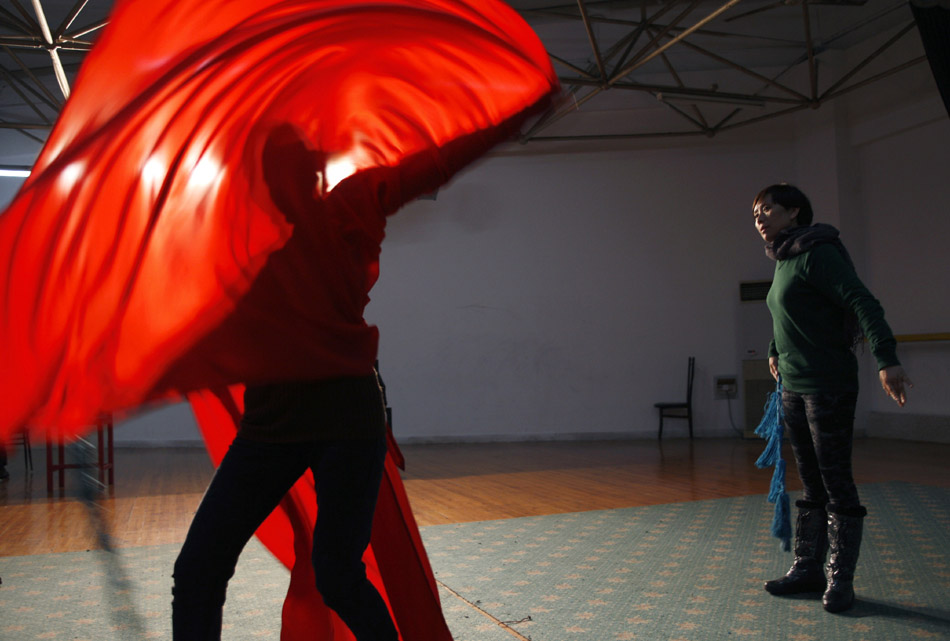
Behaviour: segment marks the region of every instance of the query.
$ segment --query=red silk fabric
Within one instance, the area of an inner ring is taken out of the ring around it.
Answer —
[[[542,43],[516,13],[497,0],[383,0],[371,3],[331,0],[119,0],[109,24],[81,70],[72,94],[28,180],[0,219],[0,390],[0,439],[25,425],[44,432],[79,433],[102,412],[123,412],[149,402],[203,389],[282,378],[314,378],[371,372],[377,333],[360,316],[378,267],[373,242],[382,238],[384,218],[410,199],[437,188],[461,168],[507,136],[558,87]],[[340,244],[355,235],[371,240],[341,258]],[[320,216],[303,216],[308,207],[319,209]],[[350,260],[339,278],[339,260]]]
[[[189,396],[215,464],[233,438],[240,412],[240,383],[369,374],[376,355],[376,330],[363,322],[362,311],[376,276],[385,218],[406,202],[445,183],[457,171],[515,132],[526,116],[546,102],[559,85],[539,39],[510,8],[496,0],[119,0],[28,180],[0,219],[0,390],[0,440],[25,427],[50,434],[78,435],[103,412],[121,413],[163,399]],[[385,596],[404,641],[450,641],[430,568],[392,456],[388,457],[367,563],[370,578]],[[312,480],[304,477],[262,527],[258,536],[293,572],[283,614],[282,641],[352,641],[352,637],[315,591],[308,557],[315,507]]]

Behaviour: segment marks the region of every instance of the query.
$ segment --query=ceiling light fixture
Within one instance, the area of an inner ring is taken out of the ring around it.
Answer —
[[[0,166],[0,177],[20,177],[24,178],[29,176],[31,172],[28,167],[4,166]]]

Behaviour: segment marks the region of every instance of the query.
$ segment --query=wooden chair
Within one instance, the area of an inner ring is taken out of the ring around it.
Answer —
[[[31,447],[28,431],[24,429],[11,437],[8,443],[0,442],[0,447],[4,447],[4,455],[10,455],[6,450],[6,446],[14,448],[18,445],[22,447],[24,456],[24,462],[26,467],[29,472],[33,472],[33,467]]]
[[[96,423],[97,439],[97,460],[93,465],[98,471],[98,481],[104,485],[114,486],[114,472],[115,466],[114,457],[113,420],[111,413],[98,416]],[[53,493],[54,481],[54,474],[58,473],[58,487],[62,490],[65,484],[65,470],[72,469],[80,469],[86,467],[83,463],[66,463],[65,442],[61,436],[54,441],[47,436],[46,458],[47,478],[47,489],[49,493]]]
[[[33,464],[30,439],[29,438],[29,434],[27,430],[24,430],[14,437],[13,443],[18,443],[22,446],[24,455],[24,461],[27,468],[31,473],[33,470]]]
[[[685,402],[660,402],[653,405],[659,410],[659,431],[658,438],[662,440],[664,418],[684,418],[688,420],[689,436],[691,440],[693,437],[692,405],[691,400],[692,396],[695,367],[695,357],[689,357],[688,362],[687,390]]]

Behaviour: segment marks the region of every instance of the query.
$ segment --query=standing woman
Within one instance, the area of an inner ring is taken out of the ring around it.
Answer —
[[[883,308],[859,279],[837,229],[828,224],[812,224],[813,212],[808,198],[797,188],[787,184],[776,184],[761,191],[753,202],[754,225],[766,243],[765,253],[776,262],[774,279],[766,300],[773,319],[773,337],[769,350],[769,366],[773,377],[782,382],[785,425],[804,490],[796,523],[795,560],[785,577],[766,582],[765,589],[775,595],[823,591],[823,608],[832,613],[849,609],[854,601],[853,578],[859,551],[866,508],[861,505],[852,474],[852,446],[854,417],[858,388],[858,364],[852,348],[865,336],[878,366],[882,388],[902,407],[905,402],[905,385],[912,386],[896,356],[896,341],[884,317]],[[830,547],[827,568],[822,569]]]

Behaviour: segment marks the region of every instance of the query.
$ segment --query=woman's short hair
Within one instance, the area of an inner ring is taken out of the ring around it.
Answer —
[[[804,226],[811,225],[813,220],[813,211],[809,200],[805,194],[795,186],[785,183],[770,185],[762,190],[756,197],[753,203],[753,209],[767,197],[771,197],[772,202],[780,205],[786,209],[798,208],[799,212],[796,219],[798,224]]]

